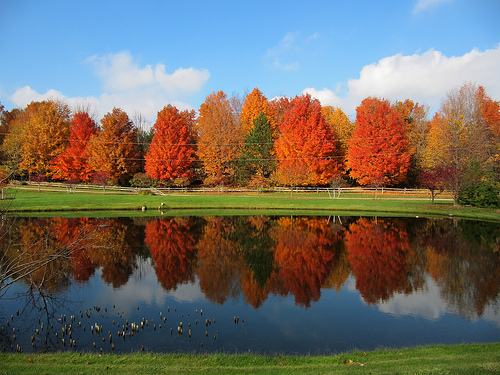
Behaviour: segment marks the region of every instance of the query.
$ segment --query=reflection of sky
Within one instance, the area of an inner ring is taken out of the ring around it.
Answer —
[[[431,320],[436,320],[446,314],[458,314],[455,308],[446,303],[441,297],[439,288],[431,276],[426,275],[424,290],[419,290],[409,294],[395,293],[393,297],[388,301],[382,302],[377,305],[380,311],[397,316],[410,315],[417,316]],[[482,319],[493,322],[500,327],[500,301],[498,297],[495,302],[486,308],[483,314]]]
[[[159,312],[166,316],[167,306],[171,306],[167,328],[176,328],[179,321],[188,322],[198,318],[203,322],[206,317],[218,319],[216,325],[206,328],[204,324],[192,325],[193,340],[172,336],[158,330],[126,342],[116,341],[117,351],[139,350],[142,344],[157,351],[192,351],[198,349],[200,340],[204,341],[206,350],[234,352],[253,351],[274,354],[278,353],[299,354],[336,353],[352,349],[369,350],[382,346],[395,347],[441,343],[483,342],[498,341],[500,333],[498,298],[495,305],[487,308],[482,318],[471,321],[463,318],[441,298],[439,287],[431,278],[427,276],[424,289],[410,295],[396,294],[388,301],[373,305],[366,304],[355,287],[356,280],[351,275],[340,292],[330,289],[322,289],[320,301],[312,302],[309,308],[295,305],[295,296],[269,295],[260,308],[255,309],[240,296],[220,305],[208,301],[200,289],[198,281],[181,285],[174,291],[165,291],[159,283],[149,260],[141,261],[126,284],[116,289],[102,280],[99,269],[87,283],[75,283],[63,296],[73,303],[63,305],[65,314],[77,314],[94,306],[107,307],[117,321],[128,319],[132,322],[139,322],[143,317],[157,321]],[[10,317],[19,306],[1,303],[0,318]],[[107,318],[93,313],[92,320],[104,325],[104,331],[115,329]],[[88,347],[94,339],[80,333],[79,341],[83,349],[92,350]],[[218,332],[217,341],[211,340],[207,342],[204,334],[206,329]],[[12,290],[24,290],[27,285],[21,284]],[[235,316],[241,317],[241,323],[236,325],[233,320]],[[195,311],[203,308],[203,319]]]
[[[131,277],[126,285],[113,289],[112,286],[103,284],[99,289],[94,291],[97,305],[119,305],[121,310],[125,312],[130,312],[136,309],[138,305],[144,305],[160,307],[165,305],[168,298],[178,302],[194,302],[204,300],[204,296],[200,290],[197,282],[193,283],[179,285],[175,291],[165,291],[159,283],[156,275],[150,264],[150,260],[146,260],[137,266],[142,271],[140,277]],[[100,270],[96,270],[95,278],[100,278]]]

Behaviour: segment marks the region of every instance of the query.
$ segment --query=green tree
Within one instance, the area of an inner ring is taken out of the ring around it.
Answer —
[[[271,125],[264,112],[260,112],[257,118],[253,120],[253,126],[247,135],[245,145],[238,159],[236,168],[238,179],[242,182],[246,182],[250,180],[258,185],[262,185],[275,169],[276,162],[274,154],[274,144],[271,129]]]

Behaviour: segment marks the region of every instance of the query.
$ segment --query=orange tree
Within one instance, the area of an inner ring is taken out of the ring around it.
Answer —
[[[196,126],[196,130],[198,137],[198,156],[203,165],[207,177],[205,181],[208,184],[218,184],[228,182],[233,176],[232,162],[237,156],[239,151],[242,138],[242,133],[238,126],[237,118],[232,106],[226,95],[223,91],[217,91],[207,96],[205,102],[201,104]]]
[[[346,165],[350,170],[350,176],[362,185],[372,185],[376,187],[397,184],[404,180],[410,164],[410,150],[404,121],[401,115],[392,107],[388,101],[375,98],[367,98],[357,107],[356,128],[350,141]]]
[[[140,156],[137,143],[137,130],[125,112],[115,107],[113,111],[105,115],[101,121],[102,127],[100,131],[90,139],[87,149],[87,155],[91,166],[97,173],[106,174],[112,181],[125,184],[128,184],[129,180],[139,168],[140,164]]]
[[[337,157],[337,142],[334,138],[332,131],[322,115],[320,102],[308,95],[296,96],[290,103],[289,110],[285,113],[283,121],[279,126],[280,133],[275,145],[276,154],[278,165],[275,175],[275,180],[280,184],[303,185],[321,185],[326,184],[338,173],[339,167]]]
[[[27,173],[29,176],[34,175],[38,175],[43,178],[51,176],[51,163],[59,154],[63,153],[67,145],[68,141],[70,125],[70,111],[67,105],[58,101],[48,100],[49,101],[35,102],[31,103],[11,121],[9,132],[4,141],[4,149],[13,164],[17,164],[21,173]]]
[[[193,132],[195,112],[186,110],[181,112],[174,106],[168,105],[159,112],[153,129],[154,135],[148,151],[145,156],[145,171],[151,177],[156,179],[173,181],[177,179],[187,180],[193,176],[190,167],[194,159],[194,147]]]
[[[75,113],[71,122],[69,144],[65,151],[54,160],[52,164],[52,169],[55,178],[60,178],[66,180],[79,182],[82,181],[90,181],[92,172],[92,169],[85,154],[89,139],[97,133],[98,129],[94,120],[89,117],[88,113],[85,112]]]

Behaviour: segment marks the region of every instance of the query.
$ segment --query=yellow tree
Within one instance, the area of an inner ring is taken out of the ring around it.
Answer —
[[[325,120],[331,128],[334,135],[338,138],[340,155],[343,156],[347,155],[348,145],[348,141],[351,139],[355,126],[354,122],[350,120],[348,116],[342,111],[340,107],[326,106],[320,109]]]
[[[58,155],[63,153],[68,143],[70,128],[70,110],[68,106],[62,102],[51,100],[39,102],[32,102],[11,122],[9,132],[4,142],[4,149],[9,155],[12,161],[14,159],[18,162],[19,172],[31,175],[36,174],[45,177],[51,176],[51,163]]]
[[[234,172],[231,166],[232,162],[237,156],[241,147],[242,135],[235,113],[227,96],[223,91],[214,92],[207,96],[205,102],[201,104],[196,126],[196,131],[198,135],[198,155],[204,166],[204,170],[207,176],[205,183],[210,184],[218,184],[228,182]]]
[[[87,148],[87,155],[89,158],[89,163],[96,172],[102,172],[107,174],[113,182],[127,184],[130,178],[138,171],[140,164],[140,154],[138,150],[137,137],[137,130],[125,112],[115,107],[113,111],[105,115],[101,121],[102,127],[100,132],[89,139],[89,144]]]
[[[479,169],[487,169],[492,160],[491,155],[491,143],[493,136],[488,123],[485,119],[480,100],[478,100],[481,87],[471,83],[466,83],[461,88],[452,90],[443,101],[439,111],[431,121],[427,146],[424,161],[424,166],[430,169],[438,167],[451,168],[453,177],[448,184],[453,193],[455,203],[457,203],[459,191],[470,182],[470,169],[474,168],[478,173],[478,168],[472,166],[478,164]]]

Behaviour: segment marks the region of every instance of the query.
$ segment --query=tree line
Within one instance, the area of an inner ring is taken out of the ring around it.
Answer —
[[[489,97],[482,86],[468,83],[446,94],[437,113],[429,120],[429,107],[410,100],[391,102],[382,98],[368,97],[356,108],[356,117],[353,122],[339,107],[324,106],[307,94],[292,98],[284,97],[268,100],[257,87],[243,98],[236,95],[229,98],[222,90],[208,95],[198,110],[180,110],[169,104],[160,111],[150,131],[143,128],[140,114],[134,122],[123,109],[115,108],[97,123],[86,109],[71,109],[62,101],[50,100],[29,103],[25,108],[6,111],[1,108],[0,148],[4,175],[14,168],[16,177],[37,181],[48,180],[141,186],[187,186],[195,184],[261,186],[279,185],[298,186],[334,186],[359,185],[377,187],[389,186],[422,187],[430,189],[433,197],[444,190],[451,190],[456,203],[490,206],[500,206],[499,190],[500,176],[500,104]]]

